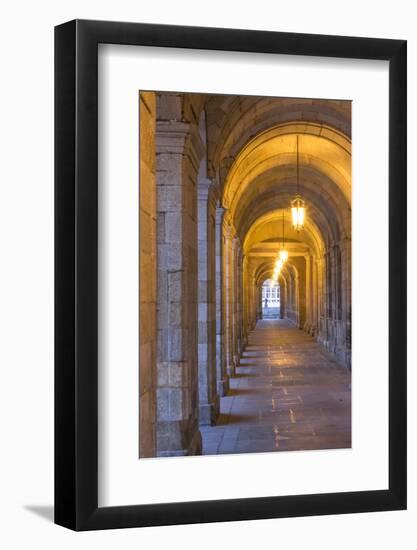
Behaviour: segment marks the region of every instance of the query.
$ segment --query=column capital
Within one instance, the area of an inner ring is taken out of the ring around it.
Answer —
[[[205,152],[205,147],[196,124],[181,121],[159,120],[156,124],[156,153],[160,154],[181,155],[188,156],[196,171],[198,172],[200,162]]]
[[[222,206],[219,203],[216,207],[216,223],[221,224],[222,224],[224,215],[226,211],[226,209]]]
[[[200,200],[210,200],[212,206],[216,206],[217,192],[213,179],[205,177],[199,177],[197,182],[198,198]]]

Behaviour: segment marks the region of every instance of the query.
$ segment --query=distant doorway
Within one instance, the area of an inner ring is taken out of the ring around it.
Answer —
[[[267,279],[262,286],[262,319],[278,319],[280,316],[280,286],[277,282],[272,279]]]

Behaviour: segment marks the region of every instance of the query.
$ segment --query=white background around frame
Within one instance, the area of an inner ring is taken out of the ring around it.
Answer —
[[[252,54],[108,45],[99,48],[100,175],[99,207],[99,504],[105,506],[151,503],[384,489],[388,487],[388,121],[388,62]],[[352,99],[352,343],[352,449],[296,452],[280,452],[138,460],[138,229],[138,89],[318,98]]]
[[[370,545],[381,550],[390,550],[400,543],[407,549],[416,547],[417,497],[417,401],[414,394],[417,383],[416,312],[417,306],[417,218],[414,213],[417,201],[417,159],[417,102],[417,41],[413,3],[406,0],[361,2],[337,5],[331,0],[287,2],[242,0],[238,3],[215,0],[199,5],[183,0],[140,3],[129,0],[110,2],[105,0],[17,1],[3,8],[4,25],[0,36],[2,56],[1,118],[2,160],[0,164],[0,233],[2,257],[0,275],[0,362],[2,374],[0,389],[1,445],[0,462],[0,546],[12,550],[26,548],[49,550],[85,550],[97,547],[103,550],[153,548],[210,550],[231,547],[243,550],[278,545],[292,549],[349,550]],[[409,182],[408,287],[409,421],[409,502],[407,511],[330,516],[104,531],[77,534],[52,524],[53,484],[53,26],[75,17],[111,20],[261,29],[278,31],[403,38],[408,40],[408,95]]]

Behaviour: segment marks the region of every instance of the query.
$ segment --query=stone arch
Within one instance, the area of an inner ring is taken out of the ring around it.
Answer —
[[[347,310],[343,314],[342,275],[351,267],[342,265],[341,246],[350,246],[351,214],[351,140],[338,129],[313,122],[289,121],[261,132],[246,143],[233,159],[224,180],[222,202],[227,212],[227,219],[240,241],[243,251],[250,259],[255,292],[245,291],[243,297],[247,303],[243,310],[251,312],[247,319],[248,331],[259,316],[259,274],[256,267],[258,257],[271,258],[280,246],[279,221],[283,212],[286,245],[290,252],[290,260],[281,273],[286,288],[283,296],[286,303],[285,314],[293,323],[313,334],[329,349],[341,357],[345,351],[338,349],[338,342],[346,342],[349,323]],[[300,145],[300,192],[307,205],[306,225],[300,234],[292,230],[289,205],[297,190],[295,164],[296,158],[295,143],[298,134]],[[264,265],[261,278],[271,273],[271,266]],[[255,300],[255,305],[249,305],[251,300]]]

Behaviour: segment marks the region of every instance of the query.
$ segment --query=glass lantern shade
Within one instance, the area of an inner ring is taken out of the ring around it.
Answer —
[[[305,214],[305,204],[301,197],[297,196],[291,203],[292,223],[293,227],[296,231],[300,231],[304,228]]]

